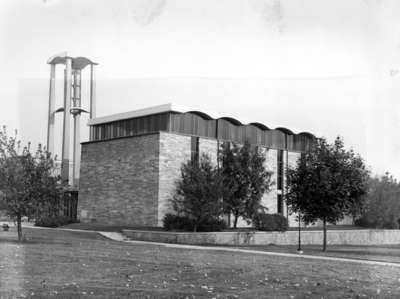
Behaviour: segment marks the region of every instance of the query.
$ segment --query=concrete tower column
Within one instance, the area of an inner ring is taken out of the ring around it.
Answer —
[[[95,118],[96,116],[96,86],[94,64],[91,64],[90,67],[91,74],[90,79],[90,119]]]
[[[51,63],[50,76],[49,96],[48,117],[47,139],[47,151],[53,154],[54,156],[54,137],[55,115],[55,77],[56,65]]]
[[[96,63],[84,57],[69,57],[65,51],[48,59],[47,63],[51,65],[50,87],[49,94],[48,125],[47,149],[54,154],[54,131],[55,119],[54,114],[57,112],[63,112],[62,152],[61,155],[61,177],[63,182],[76,189],[78,188],[80,163],[80,114],[87,111],[81,108],[81,74],[83,69],[90,65],[91,69],[90,96],[90,117],[93,118],[96,114],[96,96],[95,89],[94,66]],[[63,106],[55,110],[55,82],[56,68],[57,64],[61,64],[65,65],[64,74],[64,93]],[[73,144],[72,163],[71,162],[70,145]],[[71,133],[71,113],[73,117],[73,130]],[[70,171],[72,175],[70,180]]]
[[[73,126],[74,130],[73,143],[73,180],[72,182],[74,187],[78,188],[79,186],[80,159],[81,154],[80,139],[80,119],[81,97],[81,70],[74,70],[73,75],[74,80],[73,89],[73,116],[74,122]]]
[[[67,57],[65,61],[64,80],[64,110],[63,131],[62,154],[61,176],[63,181],[69,183],[69,167],[70,153],[69,149],[70,145],[70,119],[71,97],[71,82],[72,62],[71,58]]]
[[[80,115],[78,115],[80,114],[74,115],[74,138],[73,142],[74,146],[73,155],[73,162],[74,160],[73,167],[73,184],[76,188],[77,187],[79,186],[80,162],[80,155],[81,157],[80,150]]]

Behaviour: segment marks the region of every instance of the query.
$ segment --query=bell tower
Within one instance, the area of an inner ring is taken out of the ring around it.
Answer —
[[[77,190],[79,186],[80,156],[81,152],[80,145],[80,119],[81,113],[89,113],[91,119],[96,116],[96,100],[95,69],[96,63],[84,57],[72,57],[67,55],[67,53],[63,53],[50,58],[47,63],[50,64],[50,80],[49,95],[48,118],[47,141],[47,150],[54,155],[54,141],[55,115],[58,111],[63,113],[62,148],[61,176],[63,181],[67,183],[73,189]],[[55,97],[56,65],[64,65],[64,83],[63,106],[57,109],[55,107]],[[83,109],[81,96],[82,76],[82,72],[88,65],[90,68],[90,88],[89,111]],[[71,119],[73,120],[72,143],[72,161],[70,161],[71,157],[70,152],[71,134]],[[70,179],[70,164],[72,164],[72,179]]]

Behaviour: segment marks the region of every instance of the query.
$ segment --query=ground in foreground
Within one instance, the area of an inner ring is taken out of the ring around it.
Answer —
[[[226,252],[171,248],[154,245],[142,245],[123,243],[108,240],[95,233],[61,231],[57,230],[26,228],[27,242],[22,244],[15,242],[15,231],[0,232],[0,298],[16,297],[51,298],[186,298],[348,298],[400,298],[400,268],[328,261]]]

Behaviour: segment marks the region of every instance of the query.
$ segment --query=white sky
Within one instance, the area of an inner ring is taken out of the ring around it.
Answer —
[[[295,131],[308,131],[332,140],[337,134],[343,136],[347,146],[352,147],[363,156],[374,173],[381,174],[387,170],[400,177],[400,90],[400,1],[368,0],[304,0],[300,1],[284,0],[89,0],[28,0],[24,1],[2,0],[0,4],[0,122],[11,129],[18,128],[23,139],[44,143],[46,137],[49,66],[45,63],[50,56],[65,51],[74,56],[85,56],[98,62],[97,73],[98,116],[172,102],[216,112],[241,119],[261,122],[271,127],[284,126]],[[58,101],[61,106],[62,84],[57,89]],[[61,114],[58,118],[58,131],[61,135]],[[87,139],[87,127],[83,124],[83,137]],[[61,65],[56,73],[62,79]],[[88,96],[82,104],[88,107]]]

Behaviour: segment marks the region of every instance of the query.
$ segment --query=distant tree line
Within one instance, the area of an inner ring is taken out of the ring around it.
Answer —
[[[400,183],[388,173],[380,177],[377,176],[369,178],[368,187],[368,192],[365,198],[365,202],[358,214],[358,218],[355,222],[356,225],[365,227],[376,228],[386,228],[391,229],[400,227]]]

